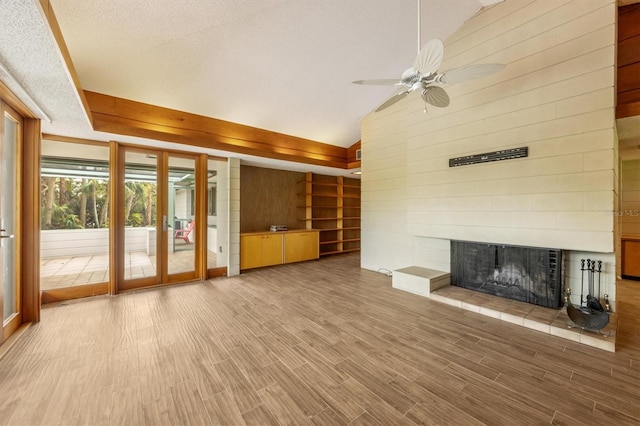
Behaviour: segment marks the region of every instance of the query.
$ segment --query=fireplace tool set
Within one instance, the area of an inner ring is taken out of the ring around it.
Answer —
[[[565,298],[567,313],[572,323],[566,324],[570,327],[579,327],[586,330],[593,331],[599,331],[608,325],[609,319],[610,307],[608,298],[608,294],[604,294],[604,299],[605,307],[603,307],[600,301],[601,278],[602,268],[602,261],[598,261],[589,259],[581,259],[581,270],[582,274],[580,302],[580,306],[573,305],[570,301],[571,289],[567,287]],[[584,298],[585,278],[585,274],[587,283],[588,291],[586,298]],[[598,288],[598,296],[595,295],[595,290],[596,280]],[[601,332],[601,334],[609,335],[610,334]]]

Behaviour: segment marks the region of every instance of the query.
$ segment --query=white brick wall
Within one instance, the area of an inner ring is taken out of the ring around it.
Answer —
[[[229,244],[228,255],[229,253],[227,271],[228,276],[234,276],[240,274],[240,160],[236,158],[229,158],[228,163],[228,191],[229,195],[228,212],[229,223],[228,240]]]
[[[507,64],[502,72],[479,80],[446,87],[452,105],[443,109],[432,107],[423,115],[423,101],[415,94],[386,110],[368,115],[362,122],[362,266],[372,270],[413,265],[448,271],[448,243],[453,239],[558,248],[575,251],[577,256],[602,258],[608,262],[606,280],[610,295],[615,294],[614,218],[617,153],[615,149],[614,78],[615,71],[616,5],[614,0],[509,0],[479,13],[445,41],[445,55],[441,70],[472,63],[497,62]],[[449,168],[449,158],[523,146],[530,148],[528,158]],[[575,286],[575,268],[569,268],[568,282]]]

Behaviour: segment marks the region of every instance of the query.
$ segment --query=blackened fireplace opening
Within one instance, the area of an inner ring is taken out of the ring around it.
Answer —
[[[552,308],[560,308],[562,304],[562,250],[556,249],[503,245],[461,241],[451,241],[451,281],[453,285],[476,291]]]

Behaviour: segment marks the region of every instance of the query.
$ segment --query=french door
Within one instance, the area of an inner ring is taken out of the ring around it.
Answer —
[[[204,245],[202,215],[199,204],[202,197],[198,195],[199,191],[206,191],[206,180],[198,184],[201,173],[200,156],[121,146],[118,153],[119,165],[116,186],[118,204],[116,215],[118,229],[117,236],[117,291],[133,289],[194,280],[203,278],[202,254]]]
[[[3,118],[0,124],[0,268],[0,311],[2,319],[2,331],[0,335],[0,343],[6,340],[19,326],[22,322],[20,282],[20,237],[20,204],[19,193],[21,171],[20,166],[21,162],[22,118],[11,108],[0,101],[0,110]]]

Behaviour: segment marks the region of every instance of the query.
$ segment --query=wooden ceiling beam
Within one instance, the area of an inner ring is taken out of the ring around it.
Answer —
[[[91,113],[94,130],[118,134],[152,139],[269,158],[345,169],[349,168],[348,149],[240,124],[142,103],[93,92],[84,91]]]

